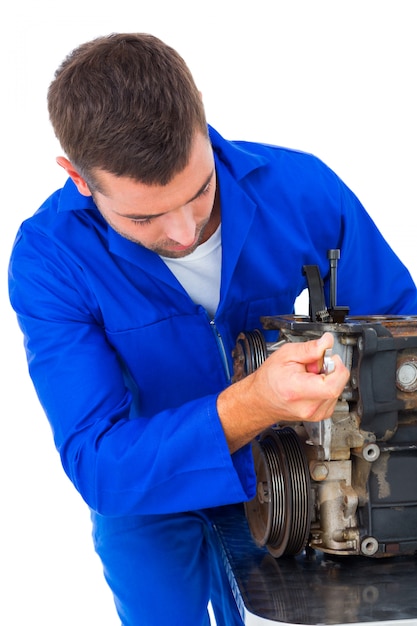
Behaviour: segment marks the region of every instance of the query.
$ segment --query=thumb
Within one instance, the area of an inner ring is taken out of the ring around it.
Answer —
[[[333,347],[334,343],[334,339],[332,334],[326,331],[319,339],[310,341],[304,343],[305,350],[303,363],[304,363],[308,372],[318,374],[323,371],[323,366],[325,353]]]

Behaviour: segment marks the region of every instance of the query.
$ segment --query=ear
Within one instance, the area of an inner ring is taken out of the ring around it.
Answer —
[[[61,156],[56,158],[56,162],[65,170],[76,186],[80,194],[87,196],[92,196],[87,183],[81,175],[77,171],[73,166],[71,162],[66,158]]]

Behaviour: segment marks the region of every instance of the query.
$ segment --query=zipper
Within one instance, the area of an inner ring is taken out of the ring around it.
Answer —
[[[222,337],[217,327],[214,319],[209,319],[209,322],[216,340],[220,354],[222,360],[225,373],[228,381],[231,382],[231,374],[229,364],[225,347],[223,341]]]

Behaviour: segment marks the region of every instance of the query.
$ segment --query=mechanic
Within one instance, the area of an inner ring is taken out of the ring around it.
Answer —
[[[57,71],[47,94],[50,119],[65,156],[56,158],[69,177],[19,229],[10,260],[10,298],[23,334],[30,375],[51,427],[64,470],[91,511],[94,543],[123,626],[201,626],[209,624],[208,602],[212,604],[218,626],[243,624],[220,558],[211,519],[212,508],[250,500],[256,491],[250,443],[262,430],[280,421],[319,421],[330,416],[350,374],[336,354],[333,373],[321,374],[324,351],[332,348],[333,338],[328,332],[317,340],[282,346],[251,375],[232,384],[232,349],[241,330],[261,328],[260,316],[293,313],[295,300],[307,285],[302,266],[314,263],[328,280],[327,250],[342,250],[338,268],[339,300],[350,307],[350,314],[417,314],[417,291],[409,272],[386,242],[359,201],[334,172],[313,155],[270,145],[227,140],[206,123],[202,98],[183,59],[169,46],[149,34],[116,33],[84,43],[69,54]]]

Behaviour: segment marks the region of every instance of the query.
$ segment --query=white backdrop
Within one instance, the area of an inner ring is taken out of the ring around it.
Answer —
[[[2,177],[1,260],[2,403],[3,407],[0,442],[2,600],[0,604],[0,623],[12,626],[40,623],[44,625],[114,626],[118,623],[113,604],[91,544],[88,510],[62,471],[48,425],[29,382],[20,333],[8,303],[6,287],[7,262],[14,235],[22,219],[32,214],[47,195],[64,182],[64,173],[53,161],[60,152],[46,116],[46,91],[56,68],[71,48],[91,38],[114,31],[141,31],[155,34],[177,49],[186,59],[203,94],[209,122],[226,137],[266,141],[315,153],[332,167],[355,192],[417,280],[417,257],[415,253],[417,98],[415,83],[417,52],[415,4],[412,0],[213,0],[202,4],[196,0],[164,0],[140,1],[74,0],[66,4],[45,0],[21,0],[10,5],[1,31],[1,126]]]

